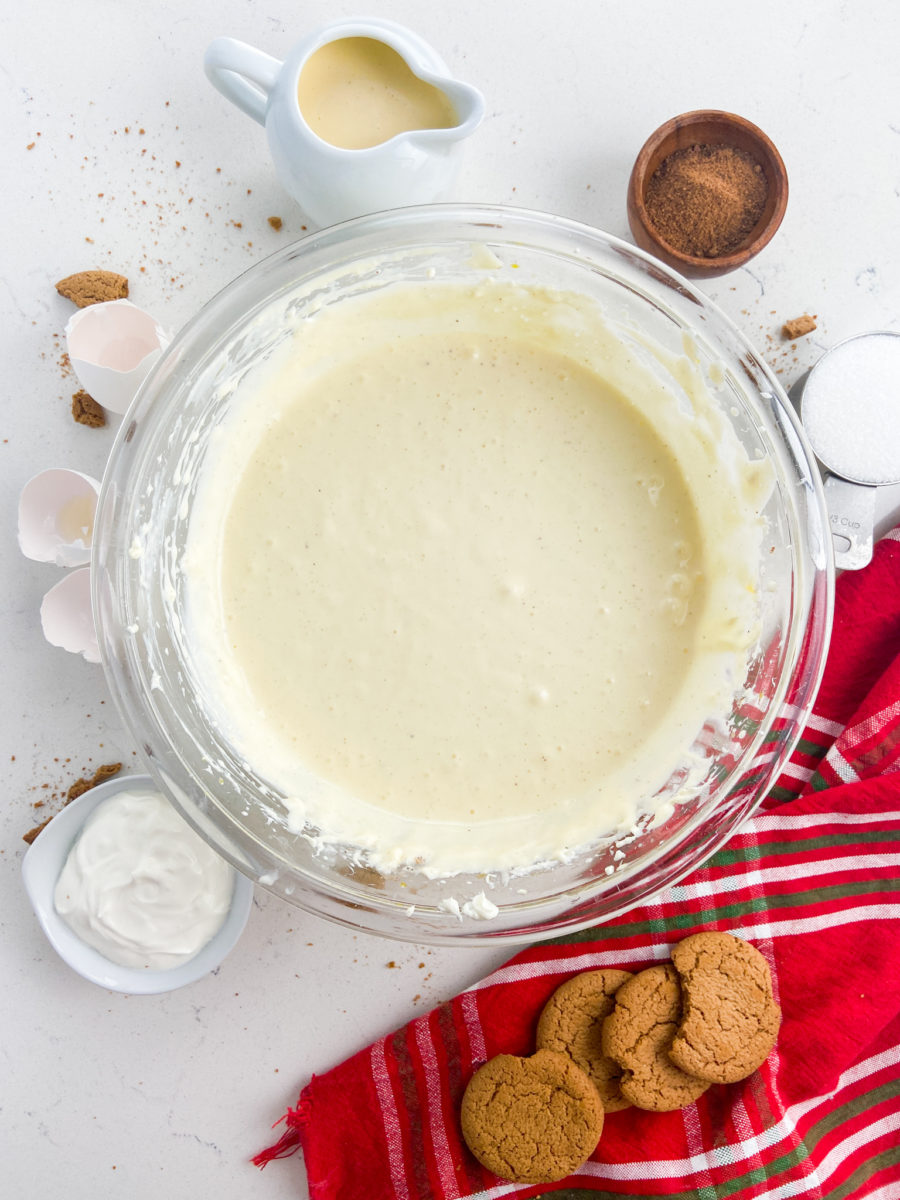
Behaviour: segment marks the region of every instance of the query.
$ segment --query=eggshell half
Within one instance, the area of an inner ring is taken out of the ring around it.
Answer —
[[[81,653],[87,662],[100,663],[99,648],[93,618],[91,600],[90,567],[83,567],[69,573],[43,597],[40,613],[43,632],[48,642],[73,653]]]
[[[61,468],[44,470],[30,479],[21,492],[18,511],[18,538],[20,549],[25,556],[38,562],[53,562],[62,567],[80,566],[90,561],[94,519],[100,485],[96,479],[77,471]]]
[[[92,305],[77,311],[68,321],[65,331],[71,365],[82,386],[103,407],[119,414],[125,413],[143,381],[161,355],[170,340],[167,334],[152,316],[127,300],[117,300]]]

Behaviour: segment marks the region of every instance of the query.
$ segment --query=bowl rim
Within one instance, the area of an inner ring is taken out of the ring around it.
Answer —
[[[300,253],[358,249],[356,237],[400,231],[409,238],[427,228],[440,241],[434,222],[452,222],[446,237],[471,244],[479,236],[489,245],[493,231],[511,247],[524,225],[536,236],[578,239],[579,249],[566,251],[589,268],[591,248],[636,261],[651,295],[661,283],[670,289],[682,310],[695,303],[729,334],[741,369],[758,368],[765,385],[753,383],[784,445],[785,454],[803,470],[796,486],[796,519],[802,523],[805,545],[807,526],[828,532],[822,483],[799,420],[776,377],[739,327],[705,294],[675,270],[639,247],[591,226],[562,216],[513,206],[455,203],[413,206],[367,215],[312,233],[257,262],[223,288],[183,326],[139,394],[130,416],[121,425],[105,474],[100,499],[98,529],[105,527],[106,507],[114,513],[116,483],[127,482],[121,460],[129,457],[127,447],[136,427],[135,414],[149,420],[150,407],[140,403],[179,352],[208,353],[201,331],[213,311],[224,329],[236,306],[244,319],[260,310],[258,300],[237,305],[246,275],[274,271]],[[604,893],[602,880],[579,886],[563,912],[543,917],[532,899],[504,906],[521,913],[523,924],[514,928],[497,928],[487,921],[439,931],[401,920],[404,905],[385,896],[354,891],[349,881],[318,886],[315,877],[308,882],[318,900],[306,898],[301,884],[288,895],[266,878],[270,867],[284,866],[259,843],[265,871],[256,878],[260,885],[304,910],[351,928],[429,944],[484,945],[486,940],[529,942],[606,921],[649,898],[648,890],[619,903],[613,912],[584,915],[578,910]],[[802,602],[791,600],[791,612],[805,623],[790,633],[794,652],[778,705],[784,702],[791,679],[801,678],[800,663],[811,657],[815,670],[802,675],[800,714],[809,713],[822,675],[831,622],[834,576],[829,540],[816,545],[816,558],[801,559],[809,587]],[[94,612],[102,633],[103,664],[114,702],[125,725],[133,732],[146,767],[185,818],[205,837],[204,825],[172,793],[166,764],[149,744],[145,744],[135,723],[135,702],[126,681],[129,650],[113,628],[105,628],[104,598],[98,569],[94,581]],[[762,800],[762,792],[751,801],[738,803],[703,841],[703,855],[683,865],[659,856],[666,865],[663,881],[653,886],[653,894],[676,882],[718,849]],[[245,857],[240,826],[235,822],[215,848],[239,868],[254,874],[260,866]],[[784,762],[801,734],[800,726],[793,737],[782,739],[776,763]],[[389,931],[359,914],[363,908],[395,922]],[[812,613],[818,620],[808,648],[805,634]],[[753,738],[759,754],[763,738],[760,732]],[[274,285],[268,299],[281,293]],[[768,730],[775,717],[762,724]],[[558,245],[550,253],[562,253]]]
[[[234,868],[234,889],[228,913],[223,924],[213,937],[189,960],[169,969],[143,969],[117,964],[83,941],[54,908],[55,886],[70,851],[91,814],[105,801],[119,792],[137,788],[162,790],[150,775],[126,775],[99,784],[72,800],[50,820],[28,849],[22,861],[23,884],[37,919],[50,945],[67,965],[88,981],[109,990],[133,995],[169,992],[195,982],[218,967],[239,941],[248,920],[253,901],[254,887],[253,881]]]

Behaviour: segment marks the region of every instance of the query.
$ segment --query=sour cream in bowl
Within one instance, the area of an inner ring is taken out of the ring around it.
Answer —
[[[248,918],[253,896],[253,884],[229,865],[178,815],[148,776],[133,776],[110,781],[87,792],[70,803],[39,835],[23,860],[23,881],[34,911],[50,943],[64,961],[91,983],[127,994],[151,994],[174,990],[198,980],[218,966],[238,941]]]

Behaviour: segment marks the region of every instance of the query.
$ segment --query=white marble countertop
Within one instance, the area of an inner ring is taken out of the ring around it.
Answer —
[[[71,466],[100,476],[115,430],[77,427],[68,412],[76,381],[64,368],[62,332],[72,307],[53,290],[56,279],[93,266],[127,274],[133,299],[174,329],[239,272],[302,234],[308,220],[279,189],[261,130],[215,94],[202,75],[202,51],[214,36],[230,33],[281,57],[298,37],[322,22],[361,11],[343,0],[193,3],[33,0],[0,16],[0,86],[4,148],[2,288],[4,397],[0,426],[0,587],[3,629],[0,747],[4,800],[0,814],[0,910],[1,1192],[11,1197],[204,1197],[278,1200],[307,1195],[301,1159],[275,1163],[262,1173],[247,1163],[306,1080],[480,976],[507,955],[503,950],[433,950],[387,942],[322,923],[259,891],[243,941],[217,974],[169,996],[130,998],[100,990],[71,973],[44,941],[21,888],[22,834],[57,807],[68,784],[98,764],[120,759],[135,772],[141,765],[108,700],[101,669],[44,643],[37,618],[40,600],[60,572],[22,559],[15,542],[16,501],[24,480],[47,466]],[[487,119],[471,143],[456,198],[509,203],[565,214],[628,239],[624,197],[631,164],[646,136],[669,116],[703,106],[729,109],[752,119],[775,140],[789,168],[791,195],[782,230],[750,267],[703,286],[762,352],[787,387],[838,339],[870,329],[900,329],[900,91],[896,66],[900,8],[891,2],[724,5],[705,0],[643,3],[517,0],[441,5],[405,0],[377,0],[360,8],[414,27],[487,96]],[[818,329],[794,348],[779,338],[782,321],[805,312],[818,314]],[[882,528],[900,507],[896,488],[879,499]],[[266,222],[274,214],[284,219],[279,233]]]

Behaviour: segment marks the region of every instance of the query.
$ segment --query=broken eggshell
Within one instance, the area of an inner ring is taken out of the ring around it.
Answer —
[[[81,385],[102,407],[119,414],[125,413],[143,381],[162,354],[170,339],[152,316],[127,300],[116,300],[96,304],[80,309],[69,319],[65,329],[70,363]]]
[[[96,479],[77,471],[61,468],[42,471],[27,482],[21,493],[18,511],[18,540],[21,551],[26,557],[39,562],[53,562],[62,568],[80,566],[90,561],[94,519],[100,485]]]
[[[43,633],[49,643],[73,653],[81,653],[87,662],[100,663],[100,654],[92,612],[90,567],[83,567],[69,573],[44,596],[40,611]]]

